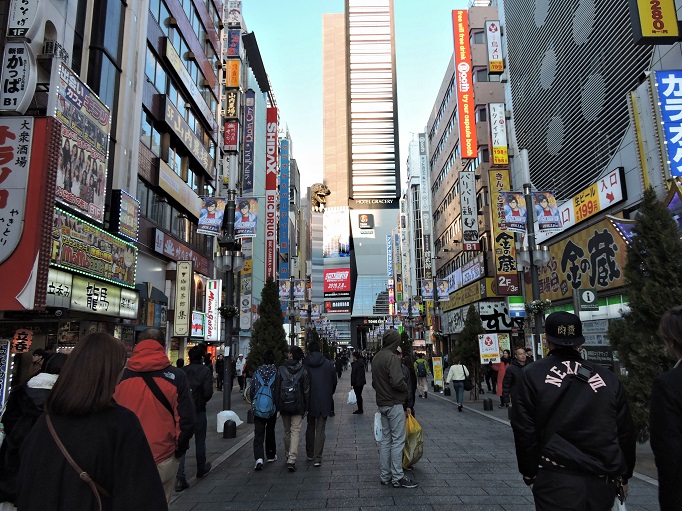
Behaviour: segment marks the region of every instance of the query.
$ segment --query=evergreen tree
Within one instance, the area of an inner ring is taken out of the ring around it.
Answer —
[[[665,311],[682,303],[682,249],[678,225],[668,208],[658,199],[652,187],[646,190],[635,220],[632,241],[627,251],[627,260],[624,271],[628,289],[629,310],[623,314],[623,320],[612,322],[608,333],[610,342],[627,371],[627,375],[622,378],[627,392],[631,410],[640,442],[646,441],[649,436],[649,402],[652,380],[661,372],[671,367],[674,361],[668,354],[662,341],[657,334],[658,324]]]
[[[261,293],[261,301],[258,309],[259,319],[254,322],[247,361],[247,370],[251,375],[263,362],[265,351],[272,350],[275,354],[275,365],[281,365],[288,354],[288,348],[285,331],[283,327],[283,316],[279,298],[278,287],[275,281],[268,279]]]
[[[464,325],[459,337],[454,353],[461,358],[462,362],[471,372],[474,394],[474,399],[478,399],[480,359],[479,341],[477,337],[485,332],[480,315],[472,303],[468,310]],[[452,364],[452,358],[448,359]]]

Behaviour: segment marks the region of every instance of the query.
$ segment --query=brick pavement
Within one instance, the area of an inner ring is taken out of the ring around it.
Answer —
[[[464,412],[458,413],[452,397],[430,391],[426,400],[417,398],[416,417],[425,431],[424,455],[409,476],[419,482],[419,488],[410,489],[386,487],[379,484],[378,451],[372,432],[373,415],[376,410],[370,372],[363,394],[366,414],[353,416],[354,407],[345,403],[350,384],[350,373],[346,371],[340,380],[335,397],[337,415],[327,420],[325,451],[321,468],[315,468],[305,458],[304,437],[305,423],[302,432],[296,473],[286,471],[283,449],[281,421],[276,428],[279,461],[266,464],[261,472],[255,472],[252,446],[253,426],[246,423],[247,404],[233,390],[232,407],[244,422],[237,430],[237,439],[225,439],[215,431],[216,414],[222,407],[222,395],[218,391],[209,403],[209,431],[207,437],[207,459],[213,461],[213,470],[202,480],[190,479],[191,488],[174,496],[170,511],[336,509],[341,511],[370,509],[374,511],[407,509],[411,511],[453,509],[472,511],[530,511],[534,509],[531,492],[523,484],[517,471],[512,432],[508,422],[506,409],[497,409],[498,400],[493,396],[494,410],[484,413],[482,402],[466,402]],[[629,511],[657,511],[656,487],[643,475],[631,481],[631,493],[627,503]],[[187,475],[196,473],[192,446],[187,459]]]

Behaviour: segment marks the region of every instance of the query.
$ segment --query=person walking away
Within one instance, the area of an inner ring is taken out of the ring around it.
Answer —
[[[510,400],[514,398],[513,392],[521,377],[521,373],[526,365],[527,355],[524,347],[517,347],[514,351],[514,357],[507,368],[503,379],[502,392],[502,399],[506,406],[514,403]]]
[[[9,503],[14,504],[16,500],[16,479],[19,468],[23,443],[44,410],[44,406],[50,392],[57,380],[58,376],[66,361],[67,355],[60,353],[40,355],[42,366],[39,372],[23,384],[15,388],[10,394],[2,418],[2,422],[5,434],[5,438],[0,449],[0,510],[8,509],[2,503]],[[15,509],[13,505],[9,509]]]
[[[276,406],[281,416],[284,429],[283,438],[287,461],[286,465],[289,472],[295,472],[301,426],[303,418],[309,409],[310,393],[310,377],[307,370],[302,364],[303,352],[299,346],[292,346],[289,351],[288,358],[283,365],[279,367],[276,382],[275,394],[277,398]]]
[[[358,409],[352,413],[355,414],[361,414],[364,412],[363,407],[363,402],[362,393],[365,383],[366,385],[365,366],[364,358],[355,350],[352,355],[351,372],[351,384],[356,396]]]
[[[431,374],[427,360],[424,358],[424,354],[419,354],[418,358],[415,360],[414,365],[415,371],[417,375],[417,388],[419,397],[427,398],[428,382],[427,375]]]
[[[322,355],[319,342],[311,342],[308,346],[308,354],[303,363],[310,377],[310,397],[305,440],[307,459],[313,461],[315,467],[320,467],[325,443],[325,430],[327,418],[331,413],[334,393],[337,385],[337,378],[333,364]]]
[[[165,338],[162,330],[150,328],[141,332],[132,354],[125,367],[123,374],[114,394],[114,398],[117,403],[131,410],[137,415],[152,451],[166,495],[167,500],[170,501],[179,464],[179,460],[189,447],[189,442],[194,432],[195,412],[186,373],[182,370],[172,366],[165,352]]]
[[[492,361],[487,363],[485,370],[485,381],[489,392],[497,394],[497,379],[498,375],[497,371],[493,367]]]
[[[415,416],[415,403],[417,384],[417,377],[414,369],[414,365],[409,353],[402,353],[402,349],[399,346],[397,351],[401,359],[403,375],[408,386],[408,396],[404,406],[405,411],[408,412]]]
[[[222,391],[223,385],[225,362],[222,354],[218,354],[216,358],[215,366],[216,376],[216,387],[218,391]]]
[[[275,382],[277,375],[277,369],[275,365],[275,354],[271,349],[264,352],[264,363],[257,368],[252,378],[250,389],[250,399],[254,415],[254,433],[253,448],[255,463],[254,469],[258,471],[263,468],[263,458],[267,457],[267,462],[271,463],[277,460],[275,430],[277,415],[275,387]],[[263,445],[265,441],[265,452]]]
[[[67,358],[58,378],[45,403],[45,412],[38,420],[23,446],[17,482],[17,507],[23,511],[57,511],[96,510],[100,500],[104,509],[110,511],[162,511],[168,509],[166,496],[144,431],[135,413],[115,402],[113,394],[125,363],[126,351],[121,341],[106,333],[94,333],[81,338]],[[98,486],[97,495],[81,476],[80,471],[85,471]],[[68,453],[80,470],[76,470],[64,454]]]
[[[515,392],[515,402],[511,412],[518,467],[525,483],[531,487],[537,511],[571,511],[578,510],[611,511],[620,482],[623,494],[627,494],[627,480],[632,476],[635,464],[636,433],[628,405],[626,393],[617,375],[601,365],[591,365],[581,359],[578,349],[585,342],[580,317],[567,312],[554,312],[545,319],[545,333],[549,350],[548,356],[529,365],[523,370]]]
[[[508,403],[505,402],[502,396],[503,382],[504,376],[509,365],[511,361],[510,358],[510,354],[508,350],[503,350],[503,355],[500,362],[492,365],[493,369],[497,372],[496,395],[500,398],[500,403],[499,408],[508,407]]]
[[[237,359],[235,363],[235,373],[236,373],[240,389],[240,392],[244,392],[245,387],[245,383],[246,361],[243,354],[239,354]]]
[[[405,427],[406,411],[403,406],[408,396],[408,386],[404,378],[400,359],[397,355],[397,349],[400,343],[400,334],[395,330],[391,329],[384,332],[382,339],[382,348],[374,357],[372,364],[373,381],[372,385],[376,393],[376,401],[381,418],[382,428],[382,437],[380,443],[380,478],[383,485],[391,484],[395,487],[416,488],[418,483],[405,476],[402,467],[402,453],[405,442]]]
[[[344,364],[343,360],[340,354],[336,355],[335,363],[335,367],[337,374],[337,378],[341,378],[343,370]]]
[[[211,464],[206,462],[206,441],[207,425],[206,404],[211,398],[213,394],[213,383],[212,372],[209,366],[201,364],[206,361],[200,348],[195,346],[189,350],[189,365],[182,367],[186,374],[194,406],[196,419],[194,431],[197,478],[202,478],[211,471]],[[183,491],[189,487],[185,474],[185,453],[180,458],[176,477],[175,492]]]
[[[682,362],[682,306],[676,306],[665,313],[660,320],[658,334],[677,361],[672,369],[656,377],[652,386],[650,408],[650,442],[658,472],[658,498],[661,511],[679,511],[682,501],[682,485],[680,485],[680,476],[682,469]]]
[[[453,364],[451,365],[446,378],[446,385],[453,381],[453,389],[454,389],[459,412],[462,412],[463,408],[464,380],[469,377],[468,369],[461,362],[461,357],[457,356],[453,358]]]

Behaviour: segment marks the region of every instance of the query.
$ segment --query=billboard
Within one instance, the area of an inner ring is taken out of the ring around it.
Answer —
[[[249,88],[245,94],[243,145],[243,189],[245,193],[251,193],[253,190],[254,158],[255,142],[255,92]]]
[[[479,251],[480,247],[478,223],[478,213],[476,197],[476,187],[475,172],[459,172],[460,192],[460,201],[462,229],[462,240],[463,250],[468,251]]]
[[[454,34],[456,87],[457,91],[457,104],[459,123],[459,139],[462,158],[477,158],[478,154],[476,127],[474,94],[472,74],[468,10],[453,10],[452,13]]]
[[[287,301],[290,299],[291,287],[291,283],[289,279],[284,280],[279,280],[278,284],[278,292],[280,301]]]
[[[208,280],[206,284],[206,296],[205,309],[206,313],[205,334],[206,341],[220,341],[220,328],[221,318],[219,310],[221,306],[222,288],[222,280]]]
[[[323,289],[325,298],[350,298],[351,284],[350,268],[335,268],[333,269],[325,269],[323,276]]]
[[[139,232],[140,201],[133,196],[123,190],[114,190],[111,209],[111,224],[118,234],[133,241],[137,241]]]
[[[217,236],[221,234],[222,227],[225,209],[227,203],[227,199],[218,197],[206,197],[202,199],[203,201],[203,207],[201,209],[196,232],[202,234]]]
[[[562,230],[562,221],[556,204],[556,200],[553,193],[548,191],[538,191],[532,192],[534,212],[534,221],[537,222],[539,231],[558,231]]]
[[[275,107],[268,107],[266,117],[266,165],[265,196],[266,201],[265,222],[265,278],[276,279],[277,259],[277,191],[278,169],[278,109]]]
[[[284,279],[288,278],[290,271],[290,259],[287,259],[289,254],[289,204],[290,198],[289,185],[290,176],[289,172],[290,142],[286,139],[282,139],[279,144],[280,156],[279,191],[280,202],[279,205],[279,250],[280,254],[286,254],[285,259],[286,261],[279,266],[279,278]]]
[[[489,110],[490,143],[492,147],[492,158],[491,165],[506,167],[509,163],[507,141],[506,121],[505,112],[505,107],[504,103],[489,103]]]
[[[501,74],[504,70],[504,62],[502,53],[501,29],[499,20],[489,20],[485,22],[485,30],[487,47],[488,69],[489,74]]]
[[[323,217],[323,258],[328,259],[350,257],[350,233],[349,216],[348,207],[334,207],[326,208]],[[367,226],[373,225],[373,219],[372,215],[361,215],[365,218],[360,218],[360,223],[366,226],[365,228],[372,228]]]
[[[526,203],[524,194],[520,192],[504,192],[502,195],[503,200],[504,220],[505,226],[504,230],[511,232],[517,232],[522,234],[526,234],[527,214]]]
[[[234,232],[235,238],[252,238],[256,236],[257,228],[258,204],[258,198],[245,198],[237,198],[236,205]]]
[[[519,293],[519,280],[516,262],[516,251],[514,234],[507,231],[506,210],[510,206],[506,199],[509,194],[503,191],[510,189],[510,181],[509,170],[489,170],[489,184],[491,192],[491,226],[494,257],[494,270],[498,293],[504,295],[514,295]]]
[[[655,71],[660,116],[665,139],[664,143],[668,165],[672,177],[682,177],[682,138],[680,134],[682,127],[682,115],[680,115],[680,99],[682,95],[682,70]]]
[[[630,14],[634,43],[643,45],[672,44],[678,41],[679,30],[675,4],[674,0],[629,0]]]

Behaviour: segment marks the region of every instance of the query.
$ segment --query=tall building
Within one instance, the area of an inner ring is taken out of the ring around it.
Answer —
[[[400,192],[393,0],[346,0],[343,21],[340,15],[325,16],[323,35],[323,67],[325,71],[324,106],[324,149],[325,159],[324,182],[331,188],[333,205],[349,207],[350,228],[350,258],[325,258],[325,301],[331,311],[337,309],[335,302],[340,301],[328,287],[327,275],[344,275],[338,268],[348,268],[350,277],[349,298],[350,312],[329,313],[330,319],[339,319],[339,329],[350,323],[349,337],[354,347],[365,347],[368,325],[386,322],[394,305],[389,290],[392,269],[387,258],[387,248],[393,244],[392,232],[398,221]]]

